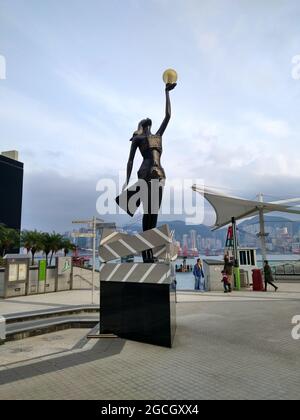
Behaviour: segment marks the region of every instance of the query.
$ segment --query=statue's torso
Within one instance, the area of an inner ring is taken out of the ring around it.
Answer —
[[[147,136],[137,136],[135,140],[143,157],[143,162],[138,172],[138,178],[143,179],[148,181],[152,179],[164,179],[166,178],[164,169],[161,165],[160,159],[163,150],[162,145],[162,137],[159,135],[149,135]]]

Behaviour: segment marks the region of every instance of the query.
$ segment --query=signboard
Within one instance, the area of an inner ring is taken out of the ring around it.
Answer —
[[[72,257],[58,257],[57,260],[57,278],[56,291],[69,290],[70,290],[71,286],[72,261]]]
[[[92,233],[72,233],[72,237],[81,238],[93,238],[96,236]]]
[[[19,264],[18,276],[18,280],[21,281],[26,281],[27,277],[27,265],[25,264]]]
[[[13,282],[18,280],[18,264],[10,264],[9,267],[9,276],[8,278],[9,282]]]
[[[38,276],[38,280],[42,282],[45,281],[46,281],[47,263],[46,260],[40,260],[39,263],[39,269]]]
[[[72,266],[72,258],[70,257],[59,257],[58,260],[58,276],[63,275],[67,273],[70,274]]]
[[[5,270],[4,287],[4,298],[19,296],[25,296],[27,287],[26,285],[28,278],[28,271],[29,259],[26,257],[21,255],[13,254],[12,256],[6,255],[7,263],[7,269]]]

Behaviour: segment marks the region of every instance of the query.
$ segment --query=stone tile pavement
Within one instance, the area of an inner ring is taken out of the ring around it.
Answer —
[[[73,290],[71,291],[66,291],[53,293],[32,295],[7,299],[0,299],[0,315],[22,312],[57,308],[57,309],[68,306],[79,305],[92,305],[92,294],[90,290]],[[99,291],[94,291],[94,302],[100,302]]]
[[[178,399],[300,399],[300,341],[293,340],[291,336],[292,325],[291,320],[294,315],[300,314],[299,295],[300,290],[285,290],[281,288],[281,293],[256,294],[245,292],[228,296],[220,294],[212,294],[178,293],[177,317],[178,327],[173,349],[169,349],[117,339],[90,340],[83,348],[70,349],[71,337],[63,353],[11,364],[0,367],[0,399]],[[5,349],[5,345],[0,347],[0,358]],[[25,347],[27,340],[37,340],[38,337],[22,341]],[[20,342],[10,343],[19,346]],[[74,340],[81,339],[78,334]]]
[[[86,336],[87,330],[85,329],[68,329],[47,334],[25,339],[26,340],[10,341],[1,346],[0,347],[0,368],[29,360],[41,359],[39,358],[53,354],[57,355],[83,346],[87,342],[82,338]],[[1,379],[1,373],[0,375],[0,381]]]
[[[54,293],[33,295],[8,299],[0,299],[0,315],[37,310],[50,309],[76,305],[91,305],[92,301],[92,295],[91,290],[75,290],[71,291],[67,291]],[[267,293],[261,292],[257,293],[247,290],[240,292],[235,292],[230,295],[225,296],[220,292],[211,292],[203,294],[193,291],[182,291],[178,292],[178,302],[191,301],[207,301],[240,300],[247,300],[292,299],[300,299],[300,283],[286,283],[284,284],[279,284],[279,290],[276,294],[271,291]],[[100,301],[99,291],[94,291],[94,300],[95,304]]]

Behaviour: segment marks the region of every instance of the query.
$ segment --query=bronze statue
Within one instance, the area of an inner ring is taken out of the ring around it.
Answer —
[[[138,179],[145,181],[147,188],[146,198],[142,200],[144,213],[143,216],[143,231],[155,228],[157,226],[158,214],[161,205],[163,193],[164,182],[166,178],[165,173],[160,160],[163,149],[162,146],[162,137],[169,122],[171,117],[171,105],[169,92],[175,88],[178,83],[168,83],[167,81],[165,90],[166,98],[166,108],[165,117],[158,131],[154,134],[151,133],[152,121],[148,118],[143,120],[139,123],[137,131],[135,131],[131,140],[131,148],[127,166],[127,173],[126,182],[123,187],[123,192],[127,187],[131,177],[134,159],[138,148],[143,158],[142,164],[138,172]],[[143,261],[150,263],[154,262],[153,252],[150,250],[143,253]],[[167,70],[173,72],[173,79],[177,80],[177,73],[173,70]],[[165,71],[164,78],[166,73]]]

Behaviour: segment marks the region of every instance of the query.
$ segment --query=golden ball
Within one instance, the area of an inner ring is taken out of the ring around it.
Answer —
[[[173,69],[167,69],[163,74],[163,80],[165,83],[166,84],[170,83],[172,84],[177,82],[178,77],[177,72]]]

